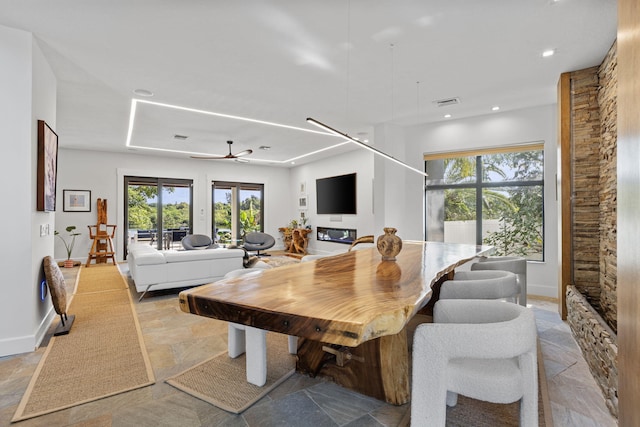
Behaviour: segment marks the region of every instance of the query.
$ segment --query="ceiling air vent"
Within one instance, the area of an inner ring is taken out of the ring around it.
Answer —
[[[185,135],[175,134],[174,137],[174,139],[178,140],[182,140],[183,141],[187,139],[189,137]]]
[[[438,107],[442,107],[452,105],[459,104],[461,100],[457,97],[453,97],[453,98],[442,99],[434,101],[434,102]]]

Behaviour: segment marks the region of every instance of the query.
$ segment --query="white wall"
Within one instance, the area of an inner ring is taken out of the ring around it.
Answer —
[[[264,227],[266,232],[274,236],[279,236],[278,228],[289,222],[291,201],[289,189],[289,169],[241,164],[229,161],[198,161],[191,159],[179,159],[137,154],[123,154],[61,148],[59,158],[58,196],[61,201],[63,189],[82,190],[90,190],[92,199],[91,212],[64,212],[60,209],[56,217],[56,229],[61,231],[70,225],[75,225],[83,235],[78,236],[72,258],[85,261],[91,244],[88,234],[88,226],[97,223],[96,198],[107,199],[108,211],[108,221],[117,225],[115,244],[118,259],[123,260],[124,206],[124,176],[139,176],[192,179],[194,183],[193,192],[193,233],[210,235],[211,227],[211,182],[215,180],[264,184],[265,199],[264,214]],[[56,259],[66,259],[64,246],[60,239],[56,239],[55,246]]]
[[[374,160],[375,170],[374,200],[375,210],[375,227],[381,235],[384,227],[393,227],[398,230],[396,234],[404,240],[424,240],[423,223],[424,176],[391,161],[381,156],[376,155]],[[424,170],[424,165],[412,157],[417,154],[407,151],[406,129],[396,125],[382,124],[375,127],[375,147],[389,155],[414,167],[419,170]]]
[[[299,219],[300,213],[297,203],[301,183],[306,184],[307,206],[306,214],[309,219],[308,225],[312,226],[313,232],[309,235],[310,239],[308,249],[310,253],[318,253],[340,251],[345,251],[348,247],[340,243],[316,241],[317,227],[329,227],[353,229],[357,229],[357,236],[382,234],[382,230],[376,232],[374,225],[373,200],[373,154],[363,149],[358,149],[347,153],[332,157],[316,162],[299,166],[291,170],[290,185],[286,188],[289,192],[288,207],[288,219],[282,222],[281,227],[285,226],[293,219]],[[317,215],[315,181],[319,178],[355,173],[357,174],[357,215]],[[279,232],[277,237],[281,238]]]
[[[3,142],[0,146],[0,155],[4,160],[0,173],[3,179],[3,205],[2,216],[4,245],[0,246],[0,261],[3,273],[3,296],[0,300],[0,356],[31,351],[39,344],[54,314],[50,300],[40,301],[40,289],[42,257],[53,253],[53,235],[40,237],[40,224],[54,224],[55,213],[36,212],[37,119],[45,120],[55,131],[56,115],[56,83],[55,78],[38,45],[29,33],[0,26],[0,107],[0,114],[2,118]]]
[[[545,262],[529,262],[528,267],[528,293],[557,298],[557,233],[556,166],[556,136],[557,122],[556,105],[540,107],[487,115],[461,120],[452,120],[426,125],[416,126],[405,129],[406,145],[406,155],[412,166],[423,169],[423,154],[494,147],[531,142],[544,141],[545,169],[545,193],[544,197],[545,209]],[[422,208],[422,199],[412,196],[406,198],[404,207],[409,212],[415,212]],[[415,217],[407,217],[407,221],[417,227],[421,226]]]
[[[56,315],[49,298],[42,302],[39,298],[40,294],[39,285],[44,278],[42,267],[42,261],[45,256],[53,255],[53,229],[57,213],[48,213],[36,211],[37,200],[35,196],[36,180],[34,179],[32,186],[33,190],[31,227],[32,235],[32,257],[34,261],[31,266],[31,275],[34,288],[32,323],[36,329],[35,343],[39,344],[44,337],[52,318]],[[44,120],[55,132],[56,128],[56,119],[57,83],[54,73],[34,39],[33,45],[32,102],[32,115],[31,119],[32,137],[32,147],[34,152],[31,157],[32,171],[36,170],[37,160],[37,120]],[[46,224],[49,234],[45,236],[40,236],[40,224]],[[62,210],[62,199],[56,199],[56,212]],[[31,178],[35,178],[34,173]]]

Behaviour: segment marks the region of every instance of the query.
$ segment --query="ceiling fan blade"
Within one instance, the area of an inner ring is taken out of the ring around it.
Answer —
[[[252,154],[253,150],[249,149],[240,152],[234,155],[231,151],[231,145],[234,143],[231,141],[227,141],[229,148],[229,154],[222,156],[191,156],[191,158],[198,159],[210,160],[233,159],[251,154]]]
[[[252,154],[253,150],[249,149],[245,150],[235,154],[233,157],[240,157]]]
[[[189,156],[194,159],[215,160],[224,159],[230,158],[228,156],[228,155],[226,156]]]

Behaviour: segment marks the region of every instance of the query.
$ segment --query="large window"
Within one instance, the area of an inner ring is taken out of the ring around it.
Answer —
[[[235,183],[231,182],[214,182],[212,186],[213,217],[212,222],[212,235],[221,244],[239,244],[243,242],[245,234],[252,231],[263,231],[263,198],[264,188],[263,184]]]
[[[530,260],[543,260],[544,252],[543,196],[544,192],[543,169],[543,144],[533,144],[525,146],[468,153],[453,153],[425,156],[428,176],[426,190],[426,240],[491,245],[495,248],[494,254],[523,256]]]
[[[125,176],[126,195],[125,206],[126,227],[124,231],[125,235],[125,245],[131,241],[142,241],[160,249],[181,248],[181,239],[192,231],[192,180]]]

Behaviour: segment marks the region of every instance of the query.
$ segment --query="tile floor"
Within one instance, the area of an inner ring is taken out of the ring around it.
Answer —
[[[164,383],[164,379],[189,367],[210,356],[226,349],[226,324],[215,320],[182,313],[177,305],[177,292],[155,292],[135,305],[156,377],[155,385],[14,424],[18,426],[211,426],[396,426],[400,424],[409,406],[396,407],[346,390],[329,382],[296,374],[252,407],[240,415],[233,415],[190,396]],[[617,422],[608,412],[603,399],[567,326],[558,316],[556,304],[531,298],[529,302],[535,311],[546,372],[554,425],[558,427],[584,426],[616,426]],[[44,351],[46,340],[42,347],[32,353],[0,358],[0,425],[9,425],[12,416]]]

